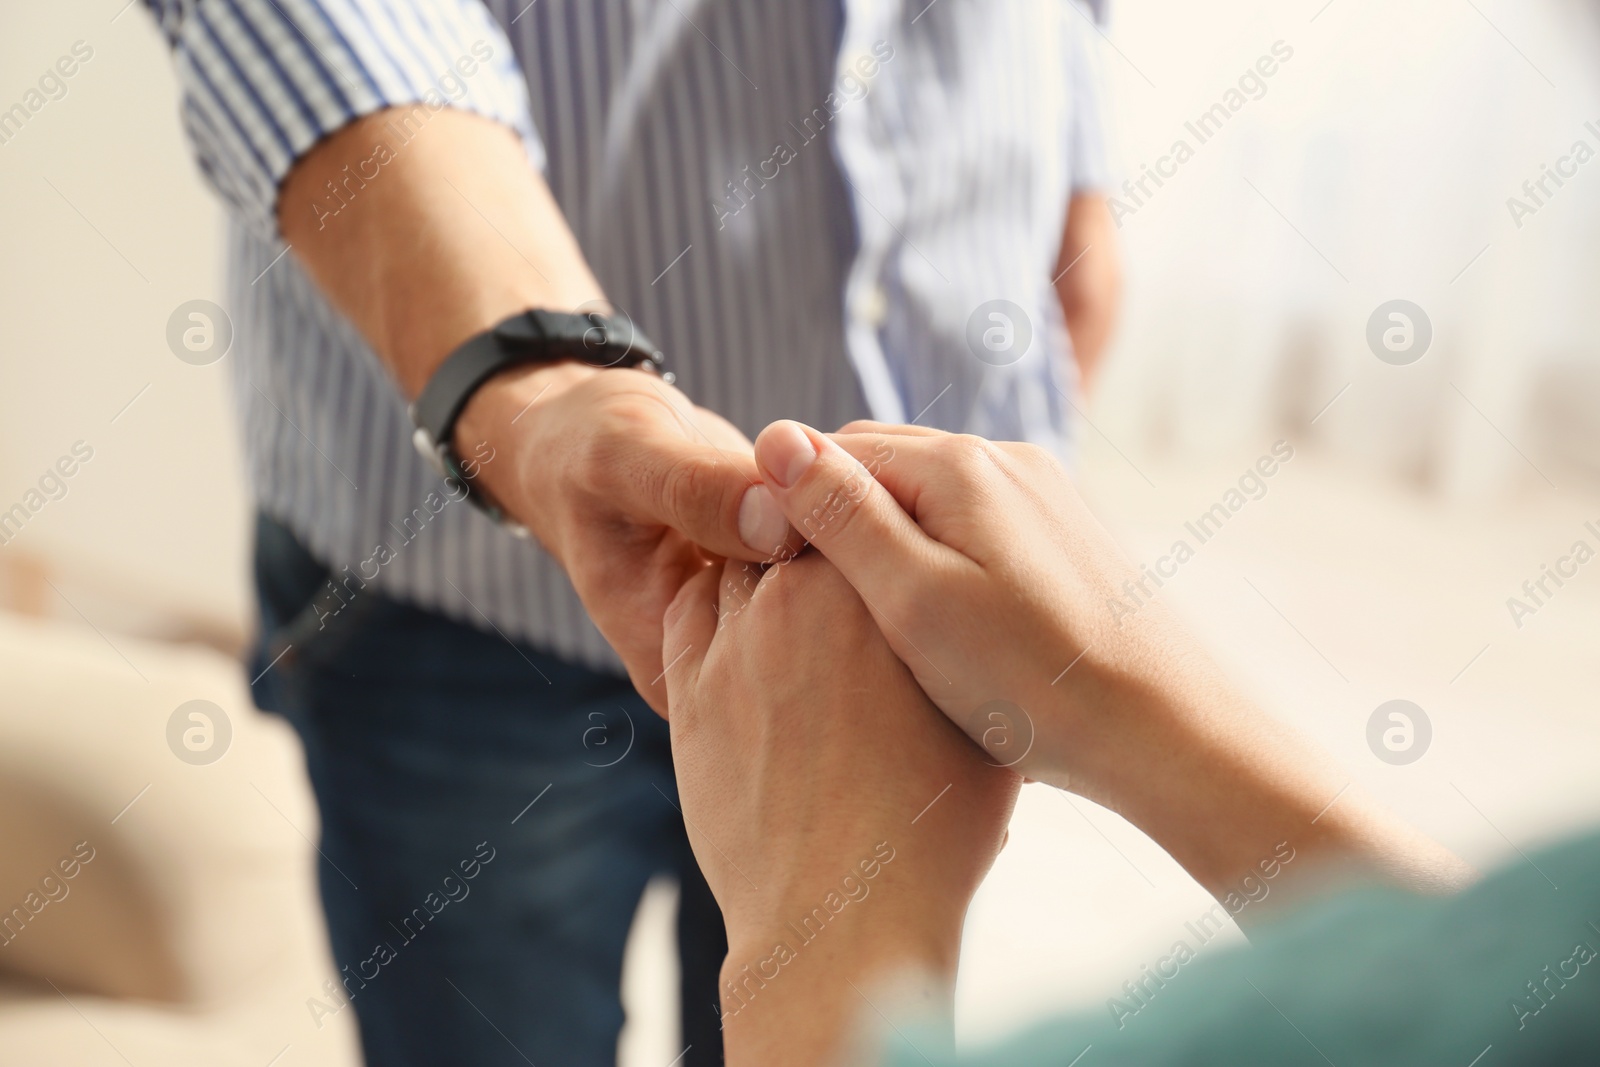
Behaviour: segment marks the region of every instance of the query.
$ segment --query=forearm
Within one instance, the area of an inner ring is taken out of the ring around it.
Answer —
[[[604,307],[602,293],[541,176],[531,166],[516,136],[507,128],[466,111],[446,107],[401,143],[397,120],[407,112],[392,109],[359,119],[322,141],[298,163],[281,188],[277,210],[284,237],[328,299],[355,324],[393,374],[405,396],[415,397],[448,354],[469,337],[527,308],[567,309]],[[477,461],[469,470],[496,499],[516,501],[521,494],[521,452],[534,422],[529,409],[598,372],[570,362],[499,374],[477,391],[460,416],[455,439],[458,454]],[[538,514],[523,514],[547,548],[556,549]]]
[[[446,108],[434,114],[402,144],[395,120],[405,112],[391,109],[358,119],[318,144],[298,162],[281,187],[277,211],[283,236],[329,300],[354,323],[389,368],[407,396],[416,396],[440,362],[463,340],[512,314],[531,307],[572,309],[604,298],[542,177],[532,168],[515,134],[501,125],[460,109]]]
[[[1116,296],[1102,291],[1085,291],[1082,286],[1058,286],[1058,293],[1062,302],[1069,336],[1082,385],[1086,391],[1096,384],[1103,365],[1103,358],[1114,330]]]
[[[1115,230],[1103,195],[1078,193],[1070,200],[1056,272],[1056,286],[1081,379],[1087,388],[1095,380],[1114,329],[1120,309],[1122,282]]]
[[[1256,708],[1211,668],[1188,672],[1186,686],[1150,688],[1117,701],[1118,711],[1140,727],[1101,738],[1088,760],[1111,771],[1090,790],[1158,842],[1246,927],[1282,906],[1350,881],[1377,881],[1423,892],[1444,892],[1463,886],[1473,874],[1460,860],[1377,805],[1318,749]]]

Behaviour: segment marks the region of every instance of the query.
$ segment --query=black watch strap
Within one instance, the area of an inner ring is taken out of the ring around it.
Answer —
[[[455,423],[473,394],[493,375],[516,366],[574,360],[594,367],[634,367],[659,371],[665,359],[659,349],[626,316],[589,313],[562,313],[535,309],[520,313],[467,340],[442,362],[410,408],[416,448],[443,476],[456,478],[469,486],[469,498],[503,523],[506,516],[479,491],[472,489],[451,444]]]

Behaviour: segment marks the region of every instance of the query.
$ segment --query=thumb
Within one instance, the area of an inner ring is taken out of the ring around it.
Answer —
[[[927,536],[868,469],[827,436],[793,421],[779,421],[768,426],[756,439],[756,458],[768,490],[797,532],[826,556],[868,603],[882,603],[896,590],[905,588],[908,576],[924,572],[950,550]]]
[[[761,486],[750,443],[743,433],[716,413],[697,407],[677,389],[649,380],[657,400],[670,414],[670,421],[653,418],[638,424],[624,455],[632,462],[620,465],[628,482],[622,488],[632,518],[644,518],[672,529],[713,555],[747,561],[772,560],[792,553],[799,547],[782,513]]]
[[[749,453],[719,448],[712,444],[667,436],[654,440],[638,442],[640,494],[636,498],[643,516],[681,533],[688,540],[719,556],[749,561],[771,560],[795,549],[786,520],[761,484]]]

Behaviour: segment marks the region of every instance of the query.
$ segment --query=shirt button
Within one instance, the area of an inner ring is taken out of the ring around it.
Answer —
[[[874,285],[865,291],[857,302],[856,314],[859,319],[875,327],[880,327],[886,321],[888,306],[887,295],[881,285]]]

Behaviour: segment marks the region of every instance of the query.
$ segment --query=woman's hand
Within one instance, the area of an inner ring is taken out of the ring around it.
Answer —
[[[995,766],[933,707],[881,636],[858,596],[826,559],[811,553],[766,569],[735,562],[707,568],[685,585],[667,613],[663,651],[673,752],[689,839],[727,921],[730,950],[723,972],[724,1029],[729,1063],[833,1063],[845,1032],[884,978],[903,972],[920,973],[925,1007],[947,1013],[963,919],[973,894],[999,850],[1019,784],[1016,774]]]
[[[1418,888],[1458,884],[1468,873],[1458,860],[1365,802],[1320,755],[1241,696],[1154,596],[1154,579],[1133,569],[1087,509],[1056,460],[1039,448],[921,429],[856,422],[832,437],[791,422],[778,422],[759,435],[755,453],[767,485],[797,531],[828,557],[868,604],[885,638],[935,704],[996,760],[1032,777],[1079,793],[1122,813],[1156,840],[1221,900],[1270,868],[1276,878],[1286,853],[1299,857],[1275,889],[1325,865],[1354,866]]]
[[[914,428],[857,423],[830,437],[785,421],[760,434],[757,455],[766,483],[799,534],[829,557],[870,605],[886,639],[937,705],[993,756],[1032,778],[1097,794],[1107,765],[1097,752],[1137,727],[1129,709],[1108,706],[1135,689],[1185,672],[1150,670],[1155,664],[1197,658],[1186,635],[1155,603],[1122,618],[1107,605],[1126,599],[1122,584],[1137,575],[1083,503],[1054,458],[1040,448]]]

